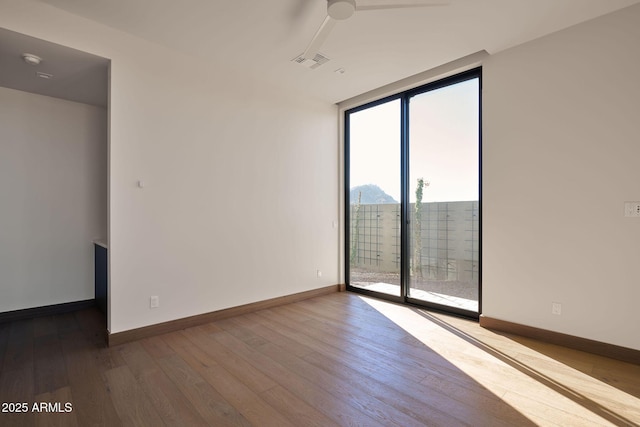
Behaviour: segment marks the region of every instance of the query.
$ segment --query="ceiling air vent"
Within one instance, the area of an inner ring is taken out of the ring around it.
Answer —
[[[51,74],[38,71],[36,71],[36,75],[41,78],[44,79],[52,79],[53,77],[53,75]]]
[[[329,59],[321,54],[317,53],[312,59],[305,58],[302,54],[293,59],[292,61],[302,65],[307,68],[314,69],[325,63],[329,61]]]

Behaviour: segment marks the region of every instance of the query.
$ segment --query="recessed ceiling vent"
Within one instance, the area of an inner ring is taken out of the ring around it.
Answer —
[[[47,79],[48,80],[53,78],[53,75],[51,74],[37,71],[36,74],[39,77],[43,79]]]
[[[312,59],[305,58],[303,53],[300,55],[293,59],[292,61],[311,69],[314,69],[329,61],[329,58],[317,52]]]

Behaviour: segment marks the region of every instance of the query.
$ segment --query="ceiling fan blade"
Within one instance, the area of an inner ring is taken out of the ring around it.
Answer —
[[[445,6],[450,4],[450,1],[446,0],[440,0],[442,1],[435,0],[437,1],[419,2],[402,2],[394,3],[368,2],[364,3],[360,1],[356,3],[356,11],[379,10],[395,9],[412,8],[424,7]]]
[[[329,16],[327,16],[315,34],[313,38],[304,52],[302,57],[309,59],[313,59],[328,36],[335,25],[336,21]]]

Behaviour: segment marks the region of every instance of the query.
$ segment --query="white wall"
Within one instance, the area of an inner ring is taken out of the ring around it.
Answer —
[[[637,307],[640,296],[638,265],[640,258],[640,218],[623,218],[623,201],[640,200],[640,189],[637,171],[640,157],[640,56],[637,51],[640,34],[640,4],[491,56],[484,64],[483,206],[483,312],[487,316],[632,348],[640,350],[640,335],[637,330]],[[562,302],[562,316],[551,315],[551,302]]]
[[[111,59],[109,203],[110,288],[110,329],[111,333],[339,283],[338,268],[338,231],[331,222],[338,219],[338,155],[336,107],[242,78],[242,70],[226,70],[223,64],[207,65],[172,51],[39,3],[1,0],[0,26]],[[160,308],[149,309],[149,296],[160,296]],[[139,179],[146,183],[142,190],[135,185]],[[316,278],[316,268],[324,271],[321,279]]]
[[[0,87],[0,312],[90,299],[94,299],[93,256],[92,239],[106,236],[107,166],[106,111],[101,108]]]
[[[330,224],[338,218],[339,185],[336,107],[296,96],[243,78],[241,70],[225,70],[223,65],[194,67],[191,58],[38,3],[1,0],[0,26],[111,59],[110,164],[111,332],[119,331],[338,283],[338,232]],[[484,63],[483,220],[483,311],[488,316],[639,349],[640,338],[635,330],[634,312],[640,291],[635,274],[640,245],[640,220],[622,218],[623,201],[640,199],[634,171],[640,154],[638,113],[640,96],[638,54],[640,8],[636,6],[492,56]],[[551,301],[563,303],[563,316],[551,316]],[[148,309],[148,296],[160,295],[160,309]],[[315,278],[315,268],[323,269],[323,279]],[[145,180],[146,188],[136,188],[136,180]]]

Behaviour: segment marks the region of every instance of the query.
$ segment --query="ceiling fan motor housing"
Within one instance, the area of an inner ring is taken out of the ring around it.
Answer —
[[[338,20],[342,20],[346,19],[350,17],[354,14],[356,7],[355,0],[328,0],[328,15],[332,18]]]

